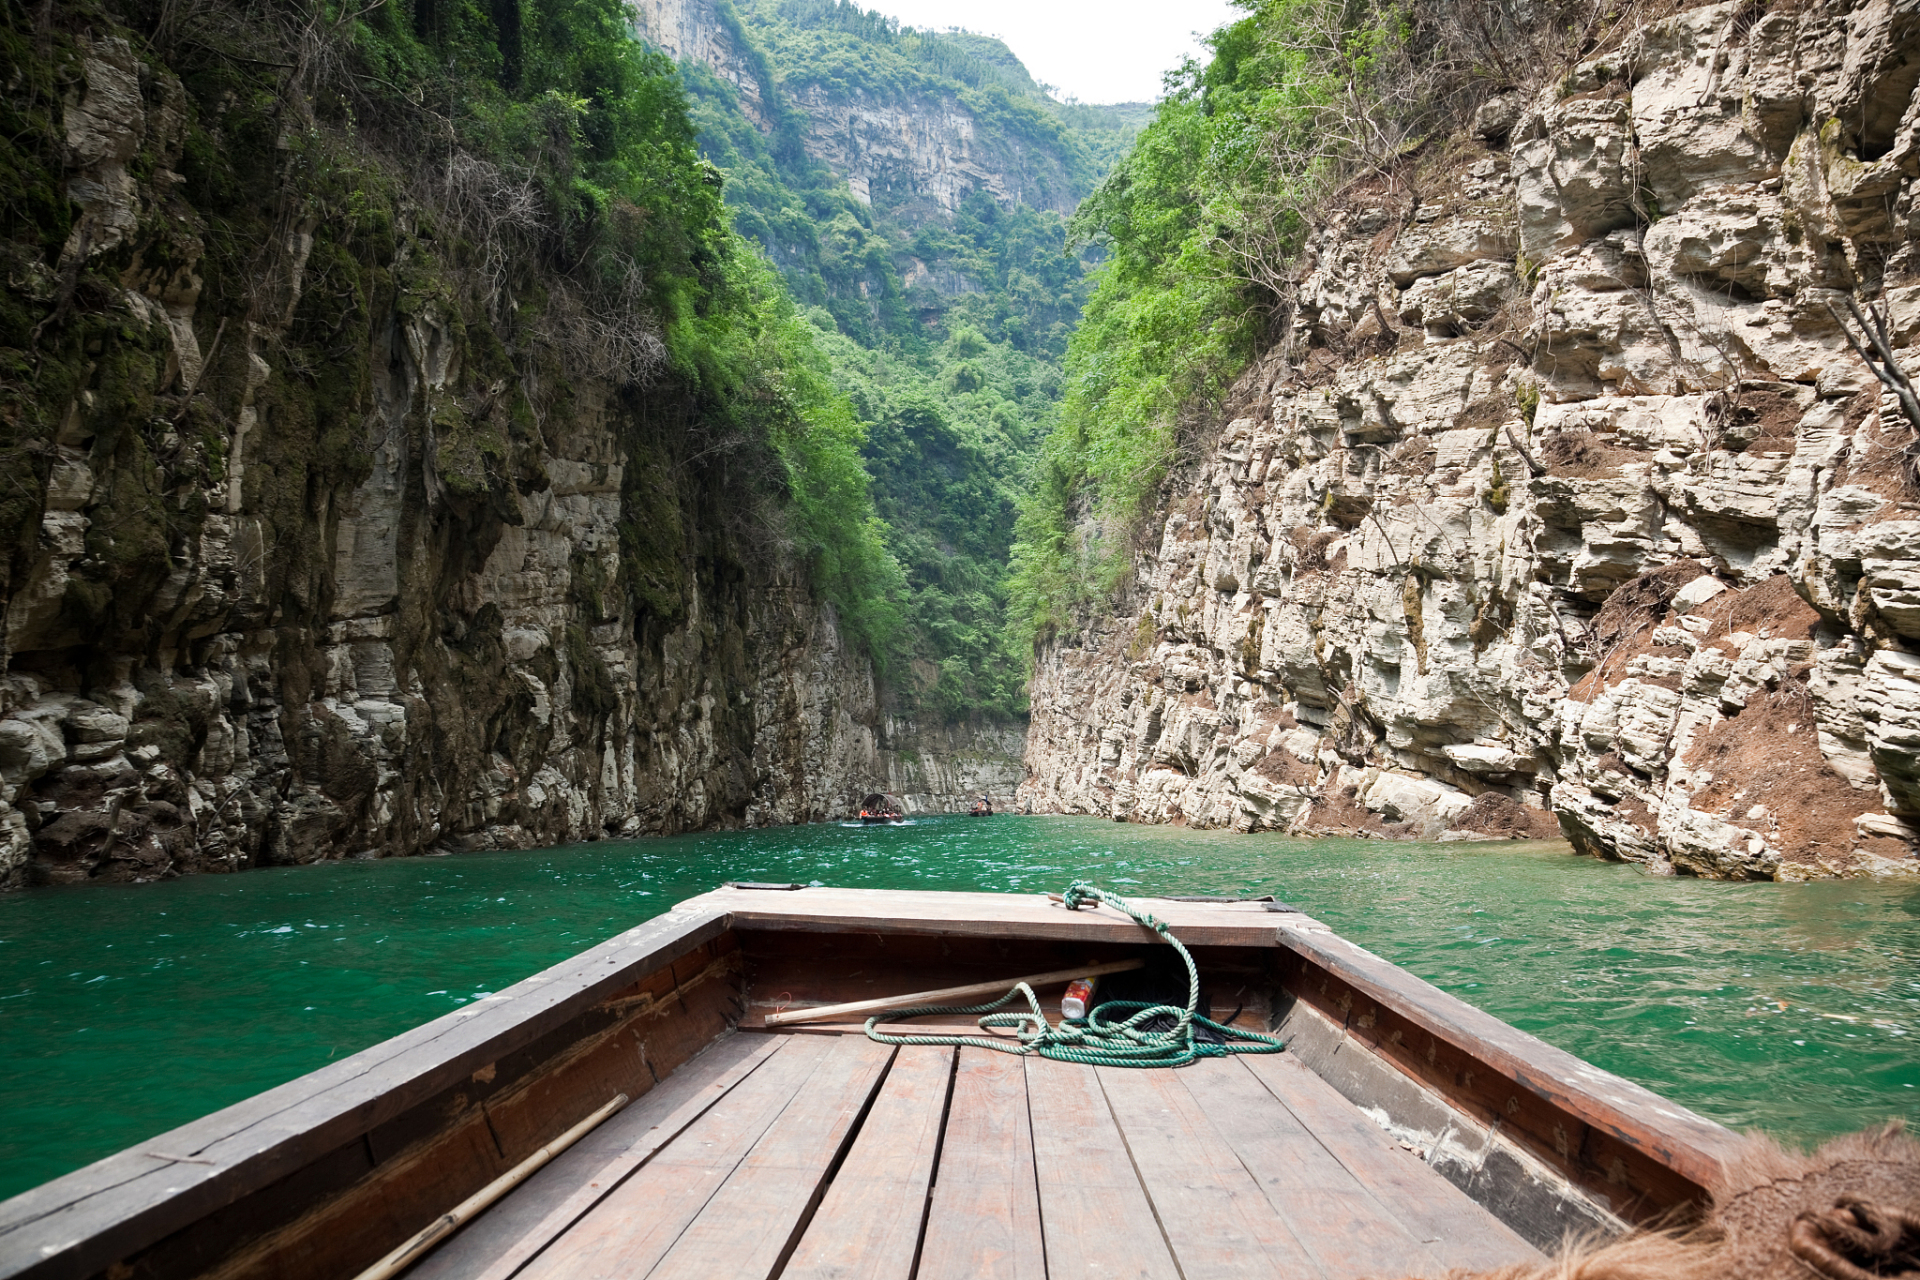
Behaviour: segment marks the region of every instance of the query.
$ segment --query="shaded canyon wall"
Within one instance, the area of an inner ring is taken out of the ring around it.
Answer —
[[[333,859],[533,844],[837,817],[888,776],[872,674],[750,502],[751,478],[701,458],[707,425],[666,391],[624,390],[575,361],[578,315],[555,300],[551,327],[513,358],[453,285],[431,225],[369,156],[361,221],[295,176],[310,171],[269,147],[263,222],[246,208],[197,207],[181,174],[192,112],[180,82],[121,39],[80,37],[59,49],[75,71],[63,114],[64,186],[79,215],[56,272],[9,243],[9,289],[43,302],[77,279],[42,355],[40,387],[72,374],[54,437],[9,458],[6,514],[23,529],[8,565],[0,671],[0,888]],[[208,241],[213,234],[259,236],[246,298],[209,284]],[[198,121],[217,143],[242,147],[243,105]]]

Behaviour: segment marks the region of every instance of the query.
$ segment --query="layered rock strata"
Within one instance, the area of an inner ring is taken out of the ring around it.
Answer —
[[[1464,137],[1395,194],[1359,188],[1312,238],[1292,347],[1274,350],[1236,386],[1201,460],[1171,481],[1121,611],[1048,645],[1038,659],[1023,801],[1037,809],[1238,828],[1430,838],[1564,834],[1582,851],[1705,876],[1775,878],[1920,872],[1920,493],[1913,467],[1919,430],[1849,345],[1842,322],[1849,296],[1883,304],[1899,361],[1919,374],[1920,10],[1874,0],[1849,6],[1699,6],[1647,27],[1536,96],[1494,99]]]
[[[1026,777],[1023,763],[1027,725],[982,719],[948,724],[922,723],[888,715],[881,719],[880,745],[886,780],[885,790],[901,799],[908,813],[948,813],[965,811],[973,800],[985,795],[998,811],[1008,811],[1017,805],[1017,790]]]
[[[790,558],[741,505],[748,488],[693,415],[568,363],[564,308],[517,369],[459,289],[417,204],[373,178],[357,225],[283,161],[249,296],[207,314],[209,236],[249,234],[243,211],[195,207],[179,174],[190,112],[181,83],[119,38],[80,39],[64,125],[66,193],[80,211],[56,274],[8,245],[9,288],[46,303],[68,278],[86,282],[47,338],[39,386],[73,385],[41,454],[9,454],[7,514],[31,520],[7,564],[0,669],[0,888],[446,849],[501,847],[839,816],[889,776],[872,673]],[[201,117],[214,142],[246,120]]]

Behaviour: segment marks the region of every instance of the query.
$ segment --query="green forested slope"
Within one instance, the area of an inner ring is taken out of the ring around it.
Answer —
[[[1061,213],[1091,191],[1146,114],[1146,108],[1066,105],[1051,100],[1001,42],[982,36],[919,34],[847,3],[827,0],[721,0],[720,17],[755,75],[763,130],[732,85],[691,59],[681,63],[702,151],[724,174],[735,227],[776,263],[831,363],[834,383],[868,427],[865,455],[888,544],[906,576],[900,603],[905,622],[889,673],[893,703],[904,711],[955,718],[976,712],[1011,716],[1022,708],[1026,656],[1006,639],[1007,565],[1017,505],[1037,445],[1052,430],[1062,389],[1060,363],[1088,292],[1087,259],[1072,245]],[[922,194],[875,186],[870,206],[854,198],[844,178],[807,153],[809,121],[803,104],[851,102],[908,109],[955,101],[972,116],[982,148],[1004,145],[1038,159],[1019,175],[1023,199],[1007,203],[976,189],[952,211],[932,208]]]

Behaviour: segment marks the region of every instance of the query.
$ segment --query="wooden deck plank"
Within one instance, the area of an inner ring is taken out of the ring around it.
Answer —
[[[879,1093],[843,1163],[782,1274],[795,1280],[902,1280],[911,1274],[925,1219],[953,1071],[953,1048],[909,1045],[899,1050]]]
[[[1180,1274],[1092,1067],[1027,1057],[1027,1084],[1049,1280],[1080,1280],[1084,1277],[1133,1277],[1139,1280],[1174,1280]]]
[[[1536,1249],[1447,1180],[1397,1144],[1343,1096],[1289,1054],[1242,1058],[1243,1064],[1383,1206],[1387,1208],[1446,1265],[1482,1269],[1542,1257]]]
[[[1102,1068],[1096,1072],[1147,1193],[1152,1202],[1185,1280],[1211,1280],[1255,1274],[1318,1277],[1324,1272],[1188,1090],[1181,1077],[1193,1070]]]
[[[414,1280],[505,1280],[650,1159],[785,1044],[785,1038],[750,1034],[728,1036],[677,1070],[653,1090],[593,1131],[439,1248],[409,1273]]]
[[[974,1048],[961,1048],[957,1062],[952,1095],[920,1257],[917,1280],[1047,1280],[1024,1061],[1012,1055]]]
[[[866,1039],[801,1037],[781,1057],[802,1045],[823,1045],[823,1061],[808,1081],[649,1274],[655,1280],[709,1280],[721,1276],[742,1280],[773,1275],[788,1258],[825,1190],[828,1172],[844,1151],[882,1081],[895,1050]]]
[[[587,1280],[598,1277],[621,1280],[643,1276],[663,1258],[789,1104],[811,1084],[827,1062],[836,1042],[821,1038],[795,1038],[737,1086],[527,1265],[520,1275],[531,1280]]]
[[[1353,1280],[1366,1276],[1436,1276],[1447,1269],[1421,1239],[1415,1236],[1244,1067],[1245,1058],[1204,1060],[1180,1072],[1182,1083],[1235,1156],[1256,1181],[1276,1211],[1331,1280]]]

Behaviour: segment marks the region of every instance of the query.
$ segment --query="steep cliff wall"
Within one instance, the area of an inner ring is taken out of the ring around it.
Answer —
[[[765,449],[709,420],[680,384],[630,376],[661,359],[658,337],[589,310],[564,278],[539,277],[497,310],[542,308],[524,325],[489,320],[483,278],[455,261],[483,238],[458,210],[496,213],[513,184],[478,161],[452,158],[437,199],[356,137],[314,123],[290,133],[284,101],[217,90],[197,92],[126,39],[52,27],[35,36],[65,97],[49,109],[47,208],[74,214],[46,245],[9,239],[5,385],[7,569],[0,671],[0,887],[498,846],[833,817],[883,778],[873,677],[786,548],[764,476]]]
[[[983,720],[925,724],[886,715],[882,720],[881,757],[886,773],[886,790],[900,798],[909,813],[962,812],[979,796],[988,796],[997,810],[1008,811],[1017,805],[1017,790],[1025,777],[1023,761],[1027,731],[1026,723]]]
[[[769,91],[786,93],[806,117],[805,150],[847,182],[858,201],[895,208],[910,222],[954,212],[970,191],[986,191],[999,201],[1070,214],[1084,193],[1056,139],[1037,140],[1006,128],[1007,112],[987,120],[955,94],[892,83],[852,83],[824,45],[783,67],[780,87],[763,84],[750,56],[728,29],[716,0],[639,0],[634,9],[642,34],[674,56],[704,63],[740,91],[743,106],[764,129],[770,120],[764,102]],[[750,4],[734,21],[753,22]]]
[[[1909,4],[1708,5],[1651,25],[1532,99],[1497,98],[1406,187],[1361,186],[1313,235],[1301,290],[1301,360],[1276,350],[1241,379],[1195,463],[1169,485],[1120,614],[1053,643],[1038,658],[1023,800],[1035,808],[1217,826],[1426,837],[1566,833],[1582,851],[1705,876],[1920,875],[1920,489],[1911,470],[1917,429],[1854,353],[1832,311],[1850,296],[1884,299],[1902,361],[1920,371],[1920,282],[1914,190],[1920,169],[1920,17]]]
[[[846,179],[855,197],[866,204],[883,203],[910,220],[956,211],[969,192],[985,191],[1004,204],[1018,203],[1069,215],[1081,197],[1059,156],[1022,139],[983,127],[979,117],[957,98],[880,97],[864,92],[841,93],[823,84],[798,85],[795,100],[809,118],[808,151]]]
[[[676,60],[688,60],[704,64],[739,93],[743,109],[763,131],[770,123],[757,69],[739,47],[728,25],[723,23],[715,0],[632,0],[631,9],[638,33]]]

